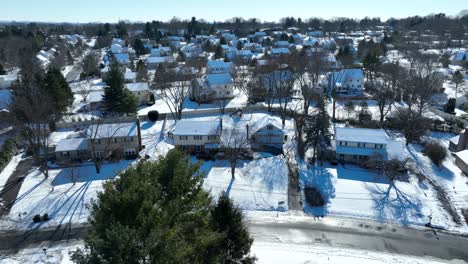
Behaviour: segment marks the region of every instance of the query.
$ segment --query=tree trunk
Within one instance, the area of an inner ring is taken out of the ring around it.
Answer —
[[[233,180],[235,177],[235,171],[236,167],[234,162],[232,165],[231,163],[231,174]]]
[[[335,120],[336,105],[336,100],[335,98],[331,98],[333,99],[333,105],[332,118],[333,123],[336,119]]]
[[[100,174],[100,164],[96,163],[95,164],[96,173],[99,174]]]

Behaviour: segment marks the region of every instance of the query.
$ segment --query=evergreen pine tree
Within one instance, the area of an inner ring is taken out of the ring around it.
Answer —
[[[71,104],[73,103],[74,97],[72,92],[66,80],[59,69],[52,67],[50,67],[46,73],[42,81],[42,85],[43,87],[50,97],[53,103],[52,111],[53,111],[52,115],[54,120],[57,121]]]
[[[317,113],[313,115],[306,118],[305,123],[304,129],[306,137],[306,145],[314,147],[313,156],[314,161],[315,159],[317,150],[321,150],[325,149],[331,145],[331,134],[329,130],[330,126],[330,118],[326,110],[326,105],[325,100],[322,96],[321,98],[319,98],[317,107],[318,109]]]
[[[214,56],[215,59],[219,59],[224,57],[224,51],[221,45],[217,45],[216,50]]]
[[[138,104],[136,98],[129,90],[125,88],[124,77],[118,63],[114,61],[111,63],[109,71],[105,80],[107,85],[104,89],[103,101],[109,111],[118,113],[123,114],[128,114],[135,113]]]
[[[237,42],[237,48],[236,46],[237,50],[242,50],[243,48],[243,43],[240,41]]]
[[[135,166],[129,168],[118,177],[105,183],[103,192],[99,193],[96,201],[91,206],[90,223],[84,249],[75,251],[72,255],[72,260],[79,264],[90,263],[222,263],[222,255],[214,249],[220,248],[220,242],[223,236],[213,228],[210,214],[212,206],[210,196],[202,187],[202,177],[195,176],[198,170],[198,166],[192,164],[187,156],[176,150],[171,150],[166,156],[155,162],[140,162]]]
[[[0,75],[5,75],[6,73],[6,72],[3,67],[4,66],[0,64]]]
[[[255,263],[256,258],[249,255],[253,240],[250,236],[244,221],[242,211],[234,205],[232,201],[224,191],[219,198],[215,206],[212,210],[212,226],[219,232],[223,234],[223,238],[214,250],[221,255],[223,260],[219,263],[231,264],[240,263]]]
[[[220,38],[220,43],[218,44],[223,45],[227,45],[227,42],[225,38],[223,37]]]
[[[136,38],[133,45],[135,50],[136,55],[139,56],[147,53],[147,51],[141,39],[137,38]]]
[[[148,73],[147,68],[145,64],[142,60],[139,60],[137,63],[136,69],[137,73],[136,80],[137,78],[137,82],[147,82],[148,80]]]

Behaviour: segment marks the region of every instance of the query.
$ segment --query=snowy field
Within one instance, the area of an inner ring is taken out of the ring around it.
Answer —
[[[235,173],[236,177],[232,180],[230,166],[228,161],[208,161],[202,164],[201,171],[205,173],[204,188],[209,191],[216,198],[224,190],[229,196],[241,209],[246,210],[274,211],[278,210],[278,202],[284,202],[287,208],[287,197],[288,175],[286,163],[281,156],[268,156],[250,161],[241,161],[237,167]]]
[[[275,243],[269,242],[262,242],[254,241],[252,248],[252,253],[258,257],[258,264],[281,264],[285,263],[292,264],[316,264],[329,263],[352,264],[358,263],[363,264],[373,264],[377,263],[384,264],[426,264],[447,263],[441,261],[394,254],[368,251],[327,246],[312,244],[300,244],[293,241],[290,243],[279,242]]]
[[[429,258],[420,258],[409,256],[378,252],[327,246],[312,243],[306,244],[302,244],[291,242],[265,242],[255,240],[251,249],[251,254],[258,258],[257,264],[316,264],[329,263],[352,264],[358,263],[365,264],[430,264],[447,263],[444,261]],[[37,245],[23,249],[15,255],[4,256],[0,257],[0,264],[21,264],[25,263],[46,264],[69,264],[73,263],[70,259],[70,251],[83,246],[81,241],[71,241],[67,243],[49,243],[42,245]],[[48,248],[44,254],[43,248]]]
[[[410,175],[408,182],[398,181],[393,184],[375,172],[363,169],[357,166],[349,165],[344,165],[333,166],[328,164],[308,168],[306,163],[300,164],[302,186],[313,186],[319,188],[328,204],[323,207],[310,207],[304,202],[304,209],[306,213],[313,215],[326,215],[357,218],[365,218],[383,222],[387,222],[408,225],[424,225],[432,218],[431,224],[453,231],[458,231],[464,233],[468,233],[468,225],[458,226],[442,207],[432,186],[426,182],[419,182],[415,175]],[[443,186],[460,215],[462,206],[466,206],[468,202],[468,179],[458,168],[454,163],[454,157],[449,154],[442,167],[438,169],[427,157],[423,155],[421,146],[410,144],[402,153],[415,161],[417,168]],[[448,143],[453,134],[443,133],[432,133],[431,138],[436,140],[448,147]]]
[[[38,169],[34,169],[26,176],[18,194],[17,200],[11,209],[7,219],[2,224],[3,228],[29,229],[60,225],[64,225],[74,223],[86,223],[89,213],[87,206],[96,196],[98,191],[102,190],[102,185],[105,180],[113,178],[122,170],[131,164],[132,160],[124,160],[117,163],[110,163],[102,165],[101,174],[96,174],[94,166],[91,164],[73,168],[53,169],[49,170],[49,178],[46,179]],[[34,215],[39,214],[41,215],[47,213],[51,220],[41,223],[33,223],[32,219]],[[77,176],[77,181],[74,186],[72,182],[72,173]]]

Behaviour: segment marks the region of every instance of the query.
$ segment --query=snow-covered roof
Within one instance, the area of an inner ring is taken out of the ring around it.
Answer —
[[[146,59],[146,63],[150,63],[155,64],[164,63],[170,61],[171,57],[169,56],[165,56],[167,57],[149,57]]]
[[[466,150],[459,151],[461,152],[456,152],[455,155],[466,164],[468,164],[468,150],[464,149]]]
[[[363,79],[364,77],[364,75],[362,69],[344,69],[338,72],[334,72],[334,79],[336,83],[342,83],[346,81],[348,79]]]
[[[337,127],[335,131],[335,139],[338,141],[358,142],[365,143],[387,144],[388,140],[386,132],[382,129],[377,129],[357,128]]]
[[[177,122],[173,131],[174,136],[175,135],[217,135],[219,132],[220,126],[220,122],[218,121],[201,121],[185,120],[181,120]]]
[[[114,55],[117,61],[121,62],[125,62],[129,61],[129,55],[125,53],[118,53],[114,54]]]
[[[100,91],[91,91],[87,96],[86,101],[92,103],[101,102],[103,98],[104,92],[103,90],[98,90]]]
[[[287,48],[272,48],[271,53],[274,54],[289,54],[289,49]]]
[[[112,124],[106,124],[92,125],[86,130],[86,134],[91,138],[97,138],[95,139],[103,138],[124,137],[137,136],[137,127],[136,123],[114,123]]]
[[[218,74],[208,74],[206,77],[206,81],[208,85],[223,85],[232,84],[233,81],[231,77],[228,73],[222,73]]]
[[[129,72],[125,72],[124,77],[127,80],[132,80],[136,78],[137,74],[136,72],[131,72],[131,71]]]
[[[55,150],[57,152],[71,151],[78,150],[87,150],[88,148],[88,142],[86,138],[67,138],[60,140],[57,144]]]
[[[207,63],[207,67],[210,68],[228,68],[233,66],[232,62],[226,62],[219,60],[209,60]]]
[[[131,91],[133,92],[144,91],[149,91],[149,87],[148,83],[140,82],[138,83],[130,83],[126,84],[126,88]]]

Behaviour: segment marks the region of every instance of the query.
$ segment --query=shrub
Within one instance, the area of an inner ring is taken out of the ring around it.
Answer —
[[[305,187],[304,192],[305,198],[308,205],[314,207],[323,206],[325,205],[325,201],[322,195],[319,190],[318,190],[314,187]]]
[[[17,149],[15,142],[11,139],[7,139],[4,143],[0,150],[0,173],[4,168],[10,161],[15,154]]]
[[[46,221],[50,220],[50,219],[47,213],[45,213],[42,217],[42,221]]]
[[[434,141],[429,141],[431,142],[426,143],[424,147],[423,152],[425,154],[430,158],[432,162],[438,166],[442,163],[442,162],[447,156],[447,151],[445,147],[439,143]]]
[[[454,98],[450,98],[444,107],[444,112],[451,114],[454,114],[455,112],[456,103],[456,99]]]
[[[150,111],[148,113],[148,119],[152,122],[156,122],[158,120],[159,116],[159,115],[158,111],[154,110]]]
[[[42,222],[41,221],[41,216],[39,214],[35,214],[37,215],[34,215],[33,219],[32,219],[34,223]]]

